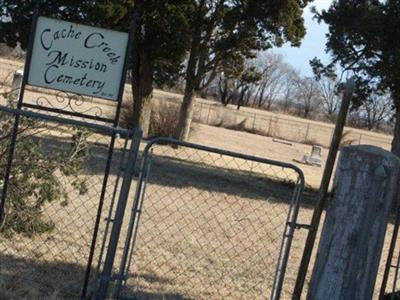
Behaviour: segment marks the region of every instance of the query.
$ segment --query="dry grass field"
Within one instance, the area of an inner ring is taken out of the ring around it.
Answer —
[[[47,233],[30,236],[15,233],[10,236],[0,234],[0,299],[77,299],[82,286],[97,212],[98,207],[107,155],[107,144],[110,138],[102,135],[92,135],[90,139],[90,153],[79,178],[86,181],[87,193],[80,193],[72,184],[76,178],[75,176],[66,176],[56,171],[55,176],[59,179],[68,195],[67,203],[56,201],[46,204],[42,211],[42,219],[54,223],[54,229]],[[65,155],[70,146],[72,133],[69,128],[46,124],[50,126],[46,132],[35,137],[37,142],[48,153],[50,159],[56,155]],[[113,189],[118,170],[122,143],[118,143],[113,162],[103,212],[97,248],[99,249],[105,229],[105,219],[111,203]],[[96,250],[94,266],[98,265],[96,259],[100,254]]]
[[[174,149],[167,146],[156,146],[153,152],[153,159],[143,202],[140,225],[129,271],[129,276],[122,295],[145,299],[266,299],[270,292],[293,188],[281,182],[285,179],[295,180],[296,174],[289,170],[244,161],[184,148]],[[53,232],[31,238],[18,235],[0,238],[1,260],[0,271],[1,299],[76,299],[79,294],[88,253],[101,183],[101,171],[104,167],[106,148],[98,137],[92,137],[93,143],[88,161],[82,176],[89,180],[89,194],[80,195],[70,187],[70,203],[66,206],[54,202],[44,209],[45,216],[57,224]],[[306,235],[306,230],[296,230],[288,264],[282,299],[290,299]],[[300,210],[299,223],[310,223],[312,211],[310,203],[314,193],[307,192]],[[121,144],[119,144],[111,177],[102,221],[106,217],[116,176]],[[67,139],[68,134],[54,134],[46,136],[46,144],[61,150],[60,139]],[[118,268],[125,238],[121,238],[116,263]],[[127,210],[122,237],[125,237],[130,210]],[[101,222],[100,238],[104,234],[105,221]],[[128,207],[132,207],[132,193]],[[70,178],[64,178],[67,187]],[[132,192],[136,185],[136,180],[132,185]]]
[[[129,265],[128,277],[122,292],[124,296],[139,299],[264,299],[269,298],[294,186],[297,176],[295,172],[280,167],[246,161],[242,159],[181,147],[176,149],[165,145],[158,145],[153,149],[151,166],[140,212],[140,219],[135,246]],[[16,234],[12,237],[0,236],[0,299],[78,299],[87,261],[100,194],[109,138],[93,134],[90,138],[90,154],[80,176],[88,181],[89,191],[85,194],[80,194],[70,186],[71,180],[67,175],[62,177],[70,199],[67,205],[56,202],[47,205],[43,211],[44,217],[54,222],[55,228],[52,232],[32,237]],[[290,145],[281,143],[273,138],[195,123],[190,138],[191,142],[290,163],[312,150],[309,145],[294,142]],[[112,209],[113,192],[119,170],[122,151],[122,141],[118,141],[106,195],[93,267],[93,275],[95,275],[109,210]],[[309,224],[312,216],[312,203],[322,174],[322,168],[297,164],[304,171],[308,188],[300,207],[298,223]],[[282,295],[282,299],[290,299],[307,231],[300,229],[295,231]],[[38,142],[55,152],[62,153],[71,138],[70,130],[60,127],[38,137]],[[118,269],[127,231],[137,179],[134,179],[129,199],[115,265]],[[0,77],[9,72],[2,66],[9,65],[11,70],[20,67],[19,63],[1,60]],[[154,94],[160,99],[175,99],[174,95],[158,91]],[[26,98],[37,99],[41,97],[40,91],[29,90]],[[385,262],[392,225],[389,225],[382,266]],[[103,105],[103,113],[113,112],[113,106]],[[45,95],[52,103],[57,101],[56,95]],[[384,145],[388,137],[376,135]],[[91,108],[89,104],[84,103],[79,109]],[[326,159],[327,149],[323,150],[323,163]],[[378,283],[384,270],[381,266]]]
[[[167,146],[159,146],[152,152],[154,157],[145,195],[137,242],[130,268],[130,277],[123,291],[127,296],[133,295],[141,299],[237,299],[261,299],[270,293],[293,189],[287,182],[298,179],[293,171],[232,158],[189,149],[173,149]],[[0,270],[1,299],[76,299],[79,295],[88,254],[101,186],[101,175],[106,155],[106,139],[95,135],[91,139],[91,152],[81,176],[88,181],[88,194],[79,194],[71,186],[72,178],[59,175],[69,195],[68,205],[57,202],[50,203],[43,209],[44,219],[51,221],[56,225],[54,231],[32,237],[16,234],[9,236],[0,236],[1,259]],[[37,141],[50,153],[65,151],[70,137],[66,128],[52,128],[45,135],[41,134]],[[119,144],[114,162],[102,220],[98,245],[100,249],[107,214],[112,198],[112,193],[121,154]],[[129,211],[128,209],[116,263],[117,267],[124,242]],[[292,282],[296,273],[296,265],[291,259],[288,271]],[[301,247],[301,239],[295,241],[294,248]],[[300,248],[294,252],[297,260],[301,252]],[[128,207],[132,207],[132,193]]]

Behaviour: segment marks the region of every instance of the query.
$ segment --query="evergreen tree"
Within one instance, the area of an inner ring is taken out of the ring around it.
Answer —
[[[220,66],[226,61],[245,61],[245,58],[254,58],[257,51],[264,50],[275,46],[279,46],[288,41],[294,46],[299,46],[301,40],[305,34],[304,21],[302,15],[304,7],[312,0],[289,0],[285,1],[277,0],[245,0],[241,1],[223,0],[192,0],[194,14],[189,20],[191,30],[190,45],[190,52],[185,75],[186,82],[184,98],[180,113],[178,127],[174,137],[183,140],[187,139],[189,133],[193,110],[195,93],[203,88],[214,79]],[[205,81],[206,73],[210,73]]]
[[[128,32],[133,16],[133,4],[138,17],[136,34],[131,54],[129,53],[131,60],[130,70],[132,71],[132,86],[134,98],[134,114],[131,127],[138,126],[142,117],[142,112],[146,111],[147,105],[151,99],[154,83],[161,84],[171,84],[178,75],[182,68],[182,64],[189,46],[189,18],[193,14],[191,0],[129,0],[115,1],[99,0],[95,1],[57,0],[41,0],[40,15],[76,22]],[[14,48],[18,42],[24,50],[27,46],[33,12],[36,1],[24,1],[2,0],[0,14],[0,43],[5,43]]]
[[[377,0],[335,0],[329,9],[320,13],[316,12],[316,16],[319,21],[324,22],[329,26],[327,49],[333,57],[332,61],[328,66],[324,66],[317,59],[312,61],[312,65],[318,74],[324,71],[330,72],[339,63],[343,70],[352,72],[357,78],[357,99],[360,103],[368,101],[371,94],[390,92],[392,98],[396,120],[395,124],[394,137],[392,144],[392,152],[400,157],[400,38],[400,2],[396,0],[381,1]]]

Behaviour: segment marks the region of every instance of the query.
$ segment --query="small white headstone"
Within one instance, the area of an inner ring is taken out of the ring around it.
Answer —
[[[322,147],[320,146],[313,145],[312,147],[312,151],[310,156],[309,156],[307,160],[309,164],[321,166],[321,165]]]

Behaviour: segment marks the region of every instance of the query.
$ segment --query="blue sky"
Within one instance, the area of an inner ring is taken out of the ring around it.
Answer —
[[[326,34],[328,30],[327,26],[323,23],[319,24],[314,20],[311,20],[313,16],[310,11],[310,6],[316,6],[318,10],[329,8],[332,0],[316,0],[308,6],[305,10],[304,18],[307,31],[306,37],[304,39],[300,48],[293,48],[288,45],[286,45],[279,49],[275,48],[273,51],[284,55],[286,63],[287,62],[297,69],[300,70],[303,75],[308,76],[312,76],[312,71],[309,65],[309,61],[315,57],[319,58],[324,62],[329,62],[329,56],[325,52]]]

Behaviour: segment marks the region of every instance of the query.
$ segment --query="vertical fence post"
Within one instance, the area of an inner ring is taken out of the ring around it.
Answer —
[[[362,133],[360,133],[359,138],[359,145],[361,145],[362,135]]]
[[[100,276],[99,285],[95,297],[96,300],[102,300],[107,298],[107,292],[111,279],[112,269],[115,257],[120,234],[127,203],[132,180],[135,170],[140,143],[142,137],[142,133],[141,129],[136,129],[129,153],[126,167],[125,169],[123,181],[121,187],[120,194],[116,209],[115,215],[113,219],[113,224],[103,270]]]
[[[202,123],[202,117],[201,119],[202,115],[203,104],[204,103],[200,102],[200,108],[199,119],[199,123]]]
[[[307,125],[305,137],[305,142],[307,142],[309,138],[310,124],[308,123]]]
[[[342,151],[336,174],[335,191],[334,196],[327,211],[316,262],[314,267],[307,299],[314,300],[348,300],[368,300],[372,298],[386,231],[390,213],[397,195],[397,187],[400,180],[400,159],[393,154],[378,147],[365,145],[345,147]]]
[[[325,205],[333,170],[337,155],[341,140],[347,116],[354,90],[354,80],[351,79],[347,81],[343,96],[341,105],[335,128],[333,132],[331,144],[321,182],[316,205],[313,214],[310,227],[310,230],[307,237],[305,246],[297,278],[293,295],[293,299],[301,299],[302,292],[314,246],[322,213]]]
[[[273,117],[271,114],[270,118],[268,130],[268,136],[272,137],[272,127]]]
[[[209,108],[206,122],[206,125],[209,125],[209,121],[211,110],[211,106],[212,105],[208,104]]]
[[[252,129],[254,132],[255,128],[256,118],[257,117],[256,113],[254,113],[254,117],[253,122]]]

